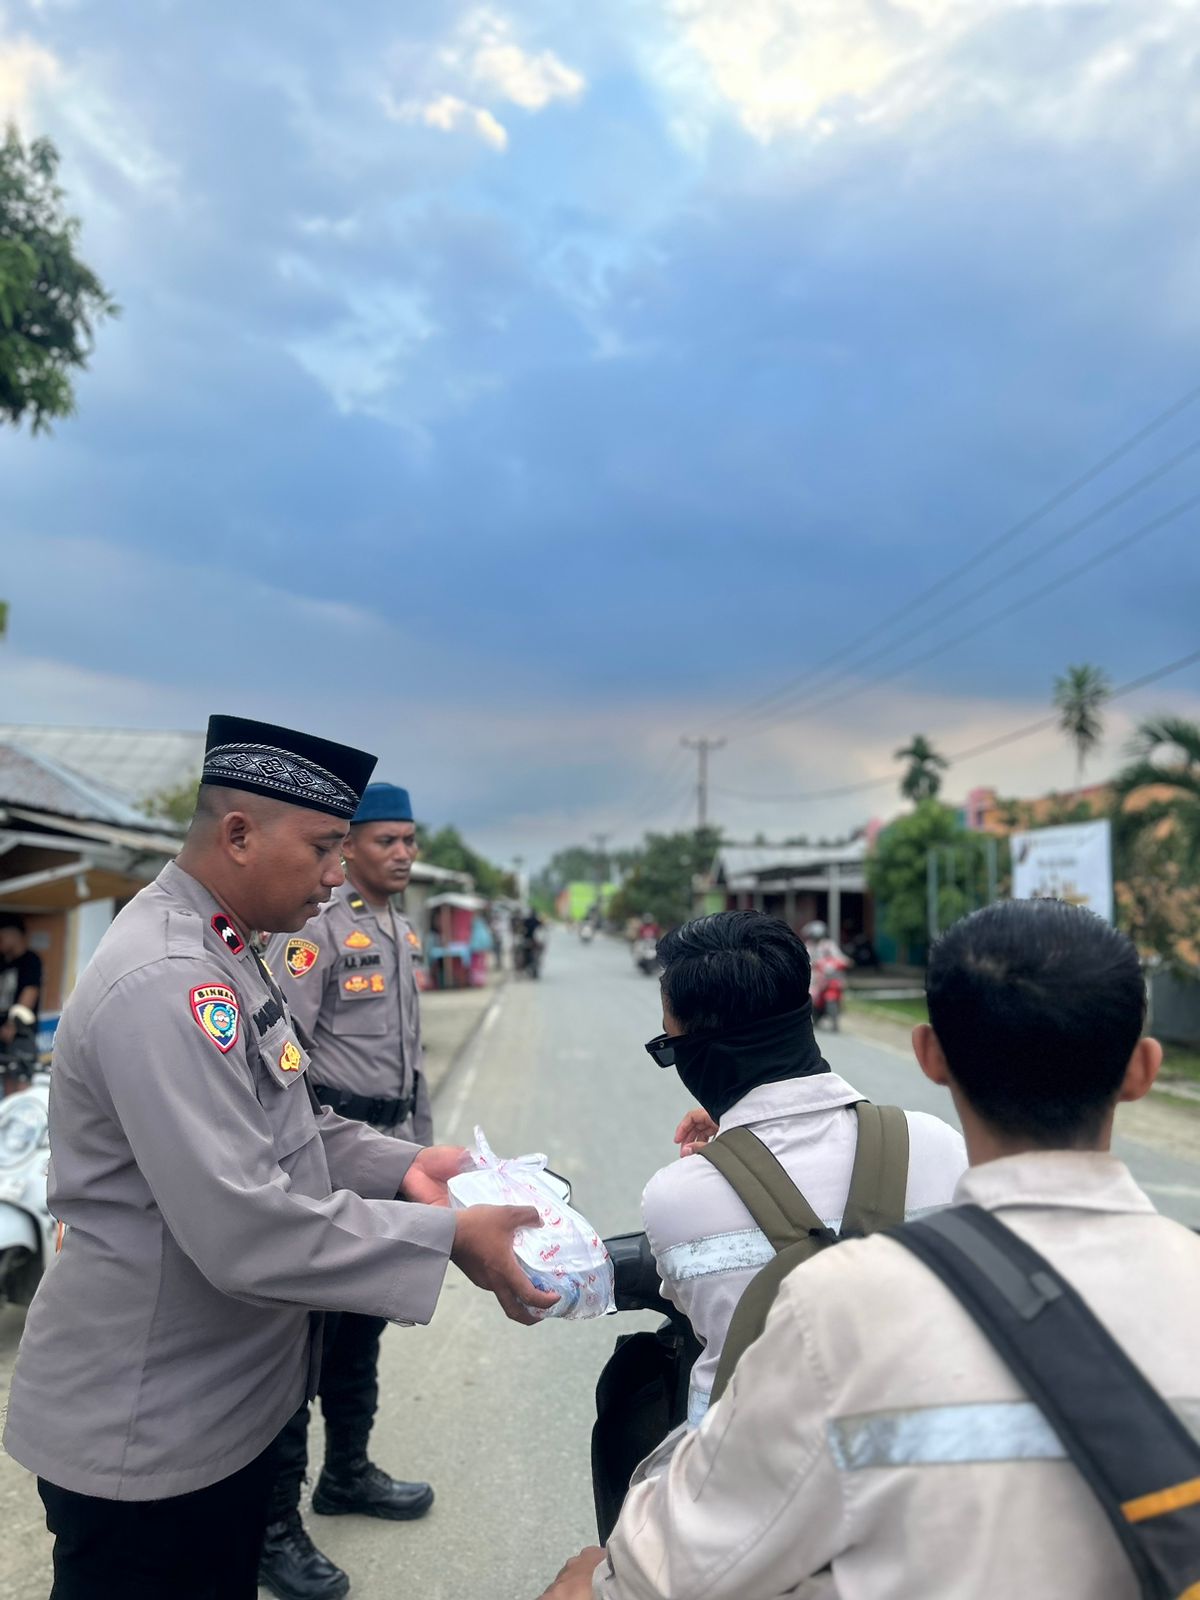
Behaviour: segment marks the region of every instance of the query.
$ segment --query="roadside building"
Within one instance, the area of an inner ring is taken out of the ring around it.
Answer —
[[[779,916],[798,931],[813,920],[825,921],[832,935],[846,946],[862,938],[874,941],[874,909],[865,874],[867,842],[863,838],[826,845],[784,845],[724,846],[719,850],[708,877],[696,881],[696,914],[727,909],[758,909]]]

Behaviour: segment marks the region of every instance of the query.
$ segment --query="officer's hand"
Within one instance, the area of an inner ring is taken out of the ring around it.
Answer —
[[[543,1226],[539,1212],[534,1207],[476,1205],[456,1213],[456,1232],[450,1257],[474,1284],[493,1293],[510,1319],[528,1325],[536,1321],[528,1308],[547,1309],[558,1301],[558,1295],[536,1289],[521,1267],[513,1251],[513,1234],[519,1229],[535,1229]]]
[[[603,1547],[586,1547],[576,1556],[570,1559],[561,1570],[554,1582],[545,1592],[540,1600],[587,1600],[592,1592],[592,1581],[596,1568],[604,1561],[606,1553]]]
[[[445,1207],[451,1204],[447,1181],[454,1176],[473,1170],[474,1164],[468,1151],[462,1147],[444,1146],[431,1146],[421,1150],[409,1168],[401,1184],[400,1195],[408,1201]]]
[[[674,1134],[674,1142],[681,1146],[680,1157],[690,1156],[698,1148],[710,1141],[718,1133],[718,1126],[706,1112],[698,1108],[687,1113],[680,1122]]]

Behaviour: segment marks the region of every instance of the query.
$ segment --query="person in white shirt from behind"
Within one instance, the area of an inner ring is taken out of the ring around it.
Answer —
[[[896,1239],[877,1233],[823,1251],[784,1278],[760,1338],[742,1356],[727,1392],[676,1450],[666,1474],[635,1480],[606,1551],[591,1547],[568,1562],[543,1600],[1010,1600],[1135,1600],[1144,1590],[1100,1501],[1042,1413],[957,1296]],[[914,1051],[927,1078],[949,1088],[961,1120],[971,1163],[955,1201],[982,1207],[1048,1260],[1191,1431],[1200,1435],[1200,1236],[1161,1215],[1110,1148],[1117,1105],[1144,1097],[1154,1083],[1163,1051],[1141,1033],[1147,998],[1138,953],[1129,939],[1083,909],[1049,900],[993,904],[953,926],[932,952],[926,982],[930,1022],[914,1031]],[[1188,1512],[1192,1486],[1147,1482],[1153,1512],[1132,1501],[1127,1518]]]
[[[665,1034],[650,1053],[667,1058],[703,1109],[686,1117],[675,1134],[685,1157],[719,1130],[746,1126],[766,1144],[827,1226],[839,1231],[857,1148],[856,1102],[867,1098],[828,1067],[813,1034],[807,945],[784,920],[755,911],[728,911],[693,920],[669,932],[659,943]],[[685,1313],[704,1349],[691,1378],[688,1423],[696,1426],[706,1411],[731,1318],[746,1287],[775,1252],[728,1181],[705,1159],[676,1161],[651,1178],[642,1199],[644,1225],[659,1269],[664,1295]],[[910,1153],[905,1215],[916,1217],[949,1202],[968,1161],[960,1133],[931,1114],[907,1112]]]

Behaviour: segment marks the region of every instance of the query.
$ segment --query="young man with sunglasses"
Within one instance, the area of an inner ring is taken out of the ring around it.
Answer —
[[[853,1106],[866,1097],[829,1068],[815,1039],[812,1021],[809,956],[804,942],[784,920],[753,911],[727,911],[692,921],[668,933],[659,943],[665,1033],[646,1046],[660,1066],[674,1069],[702,1109],[685,1116],[675,1135],[684,1157],[721,1131],[747,1127],[765,1144],[828,1228],[839,1231],[855,1162],[858,1122]],[[664,1295],[685,1313],[704,1348],[691,1376],[687,1421],[695,1427],[706,1412],[729,1325],[742,1293],[776,1252],[730,1184],[706,1159],[677,1161],[652,1177],[643,1197],[643,1222],[660,1271]],[[967,1163],[961,1135],[934,1116],[909,1111],[905,1215],[917,1216],[948,1203]]]
[[[564,1568],[546,1600],[729,1600],[798,1597],[888,1600],[1116,1600],[1200,1593],[1200,1340],[1200,1237],[1161,1215],[1110,1148],[1117,1105],[1146,1095],[1161,1065],[1161,1046],[1141,1035],[1147,999],[1138,954],[1131,941],[1088,911],[1051,900],[997,903],[957,923],[932,951],[926,982],[930,1022],[914,1030],[914,1051],[925,1075],[952,1093],[971,1161],[950,1208],[929,1221],[830,1248],[783,1279],[761,1336],[744,1353],[727,1392],[674,1454],[668,1473],[635,1482],[606,1550],[583,1551]],[[958,1265],[947,1278],[944,1247],[956,1237]]]

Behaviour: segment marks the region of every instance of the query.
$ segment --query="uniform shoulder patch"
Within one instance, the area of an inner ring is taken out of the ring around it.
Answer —
[[[302,1064],[303,1057],[298,1045],[289,1038],[284,1045],[279,1060],[280,1070],[286,1072],[297,1072]]]
[[[222,1053],[228,1053],[238,1040],[240,1014],[238,1002],[233,990],[227,986],[214,984],[194,987],[190,992],[191,1010],[198,1024]]]
[[[225,914],[217,913],[211,919],[211,926],[226,947],[234,955],[240,954],[245,948],[245,942],[236,927]]]
[[[363,930],[355,929],[343,941],[345,947],[352,949],[364,949],[372,946],[373,940]]]
[[[285,947],[285,964],[290,974],[297,979],[303,977],[315,964],[319,955],[319,946],[314,942],[300,938],[291,938]]]

